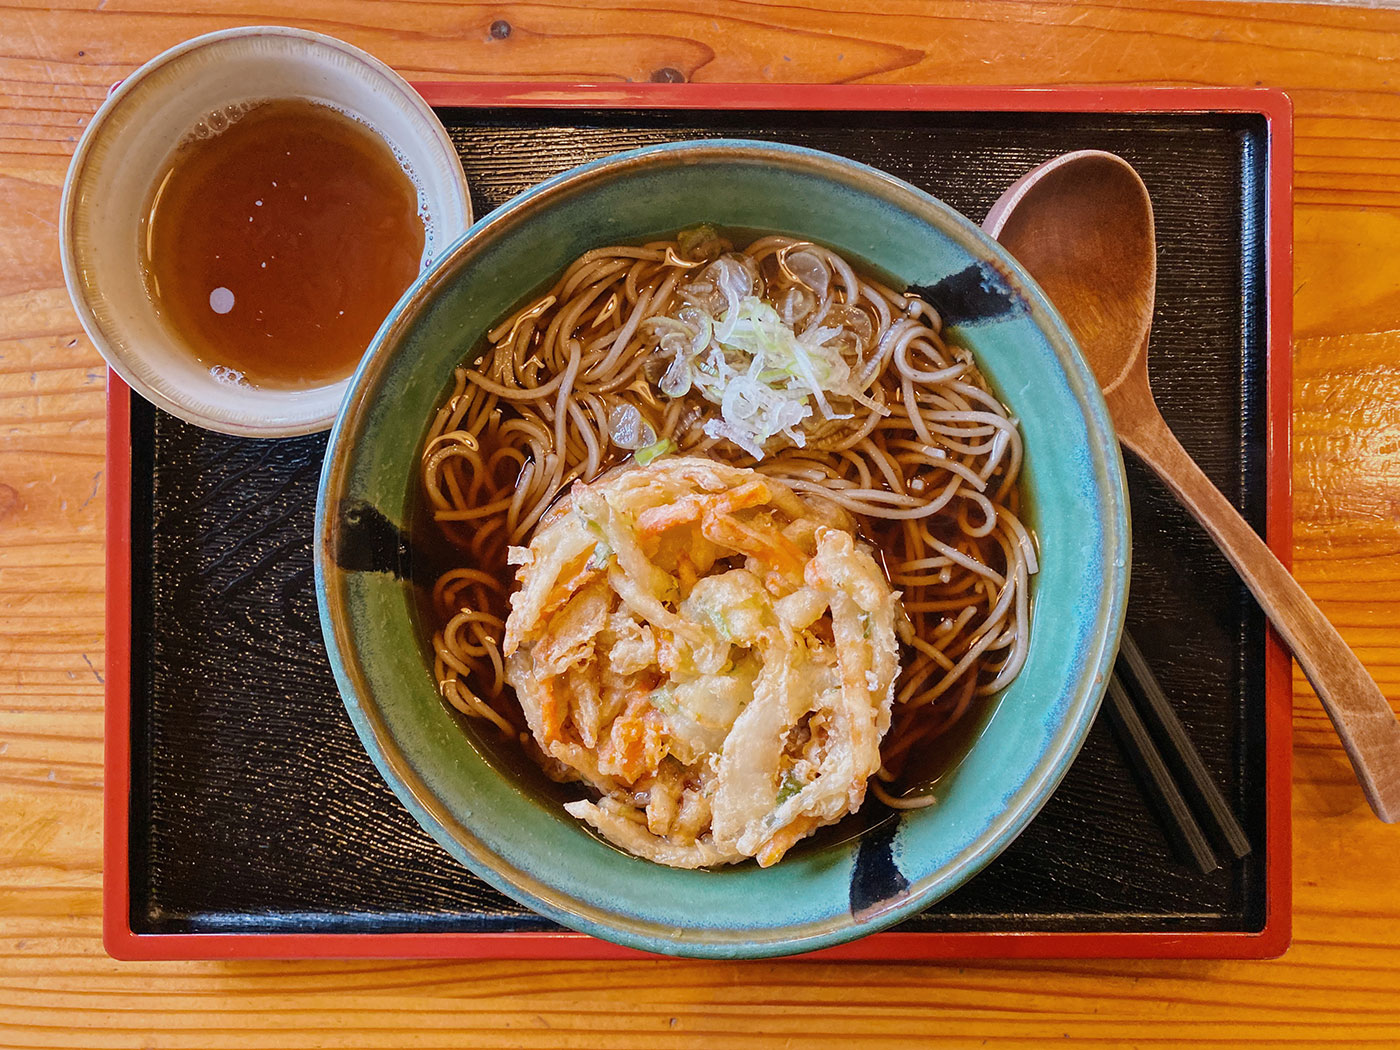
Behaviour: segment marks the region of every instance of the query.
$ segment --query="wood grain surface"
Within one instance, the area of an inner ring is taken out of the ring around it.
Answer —
[[[1261,84],[1286,88],[1296,105],[1295,573],[1371,671],[1393,706],[1400,706],[1400,66],[1400,11],[1315,4],[915,2],[911,0],[607,5],[245,0],[240,6],[165,0],[31,3],[0,2],[0,1045],[92,1047],[443,1047],[447,1046],[818,1047],[889,1041],[946,1046],[1079,1041],[1110,1045],[1393,1046],[1400,1042],[1400,838],[1372,817],[1324,713],[1301,676],[1295,675],[1295,942],[1284,959],[1267,963],[1082,961],[959,966],[862,966],[819,963],[281,963],[119,964],[105,957],[99,939],[101,780],[104,369],[67,303],[55,240],[58,203],[67,157],[108,85],[163,48],[198,33],[237,24],[291,23],[338,35],[373,52],[412,79],[459,78],[1027,84],[1062,83]]]

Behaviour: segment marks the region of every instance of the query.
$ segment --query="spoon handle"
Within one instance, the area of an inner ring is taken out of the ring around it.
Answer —
[[[1182,447],[1160,416],[1153,412],[1150,423],[1145,417],[1120,439],[1162,479],[1213,538],[1240,575],[1294,655],[1320,699],[1339,736],[1371,808],[1383,822],[1400,822],[1400,725],[1387,700],[1355,654],[1290,573]]]

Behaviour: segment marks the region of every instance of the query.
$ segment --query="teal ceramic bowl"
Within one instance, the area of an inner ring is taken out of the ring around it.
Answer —
[[[1120,454],[1098,387],[1060,318],[1023,270],[963,216],[912,187],[871,168],[820,152],[756,142],[713,141],[675,144],[626,153],[572,170],[516,198],[478,223],[406,294],[382,327],[354,379],[329,442],[320,489],[315,540],[316,586],[325,639],[345,706],[372,759],[414,817],[459,861],[503,892],[566,926],[636,948],[687,957],[761,957],[823,948],[887,927],[956,889],[1006,847],[1034,816],[1064,775],[1096,714],[1121,629],[1129,565],[1128,513]],[[547,780],[507,753],[493,730],[458,716],[437,695],[413,562],[435,538],[415,533],[419,457],[430,420],[455,367],[499,318],[589,248],[662,234],[701,222],[797,235],[827,244],[910,285],[933,287],[952,325],[951,338],[967,346],[1021,425],[1026,449],[1024,484],[1043,561],[1032,586],[1032,637],[1027,665],[995,703],[975,742],[937,784],[937,804],[897,815],[882,813],[874,799],[847,826],[800,845],[769,870],[751,863],[713,871],[674,870],[622,854],[563,812]]]

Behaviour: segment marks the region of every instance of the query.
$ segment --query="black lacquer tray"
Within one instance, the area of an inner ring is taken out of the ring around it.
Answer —
[[[311,536],[324,436],[268,441],[233,438],[193,428],[139,400],[113,377],[110,424],[107,949],[120,957],[355,955],[591,956],[622,951],[562,929],[507,899],[461,867],[415,823],[372,767],[341,705],[324,651],[312,587]],[[1194,90],[1090,92],[889,88],[719,88],[677,84],[559,90],[497,85],[424,85],[462,156],[478,218],[551,174],[622,149],[687,137],[766,138],[814,147],[869,163],[925,189],[978,222],[1006,186],[1036,164],[1068,149],[1103,148],[1122,154],[1143,174],[1156,208],[1160,276],[1150,364],[1165,417],[1207,473],[1277,549],[1289,548],[1287,313],[1288,110],[1284,98],[1267,92]],[[965,887],[894,930],[824,954],[856,958],[1059,955],[1271,955],[1288,940],[1288,666],[1252,600],[1216,549],[1155,478],[1127,456],[1135,539],[1128,622],[1252,841],[1251,855],[1204,876],[1176,859],[1104,719],[1098,723],[1057,793],[1015,843]]]

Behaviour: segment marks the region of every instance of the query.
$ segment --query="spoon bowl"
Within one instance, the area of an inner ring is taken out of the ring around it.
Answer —
[[[1145,354],[1155,299],[1156,255],[1152,207],[1146,188],[1135,171],[1115,155],[1087,149],[1061,155],[1019,180],[1002,196],[983,224],[985,231],[1005,245],[1033,275],[1066,320],[1107,397],[1135,374],[1134,366]]]

